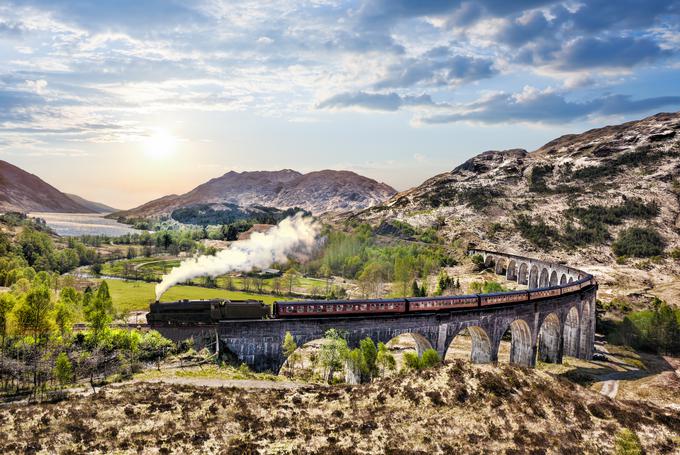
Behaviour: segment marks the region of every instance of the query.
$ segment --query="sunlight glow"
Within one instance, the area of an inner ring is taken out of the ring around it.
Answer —
[[[143,149],[146,156],[155,160],[161,160],[166,159],[176,152],[178,144],[178,139],[165,129],[161,128],[155,128],[153,134],[146,139],[143,143]]]

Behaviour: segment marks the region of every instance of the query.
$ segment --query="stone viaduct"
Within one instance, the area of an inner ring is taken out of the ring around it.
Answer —
[[[193,337],[198,346],[209,340],[219,340],[218,349],[230,351],[239,361],[247,363],[253,370],[278,372],[285,360],[282,351],[282,342],[286,332],[290,332],[299,346],[322,337],[328,329],[334,328],[346,332],[349,347],[357,347],[361,338],[370,337],[376,342],[387,342],[403,333],[413,335],[419,353],[434,347],[443,358],[456,336],[467,328],[472,342],[470,361],[477,363],[496,362],[502,337],[509,331],[511,335],[510,363],[533,368],[537,360],[561,364],[563,355],[587,359],[592,358],[595,326],[595,303],[597,288],[596,284],[577,291],[551,297],[490,307],[479,307],[435,313],[346,317],[248,320],[224,320],[213,325],[196,327],[186,326],[158,327],[165,336],[177,341]],[[543,288],[558,289],[591,277],[584,272],[562,265],[514,255],[482,250],[470,250],[469,254],[480,255],[486,266],[509,279],[525,285],[530,289]]]

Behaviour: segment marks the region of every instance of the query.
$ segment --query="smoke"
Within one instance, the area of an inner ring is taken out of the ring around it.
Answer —
[[[302,250],[309,250],[314,245],[321,226],[309,217],[304,217],[301,213],[284,220],[264,233],[253,233],[249,239],[233,242],[227,249],[219,251],[215,256],[201,256],[183,261],[179,266],[172,269],[156,287],[156,300],[160,300],[161,296],[171,287],[177,284],[197,277],[204,276],[216,277],[234,271],[249,271],[256,268],[265,268],[276,262],[281,262],[286,260],[289,254]]]

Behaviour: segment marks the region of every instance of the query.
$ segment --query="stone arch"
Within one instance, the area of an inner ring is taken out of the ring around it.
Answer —
[[[566,274],[562,274],[560,278],[560,280],[559,284],[561,285],[565,285],[567,282],[567,278]]]
[[[529,267],[527,263],[521,263],[518,270],[517,282],[522,285],[528,285],[529,283]]]
[[[541,271],[538,286],[541,288],[548,287],[549,283],[549,276],[548,269],[544,267]]]
[[[447,347],[444,358],[462,358],[464,352],[465,357],[473,363],[491,363],[493,354],[492,351],[492,344],[490,338],[485,330],[478,326],[471,326],[463,329],[456,334]]]
[[[580,329],[580,340],[579,353],[582,358],[590,359],[592,342],[591,343],[592,335],[592,323],[591,319],[593,315],[591,307],[592,303],[589,299],[583,302]]]
[[[572,283],[574,281],[573,277],[570,276],[568,280],[568,283]]]
[[[529,367],[534,365],[535,354],[533,350],[532,335],[531,330],[528,323],[522,319],[515,319],[509,326],[505,333],[509,332],[511,336],[510,350],[509,357],[509,362],[512,364]],[[499,346],[500,348],[500,339]]]
[[[515,260],[509,260],[508,266],[507,268],[506,279],[512,281],[517,281],[518,277],[518,275],[517,264]]]
[[[506,275],[507,271],[507,260],[504,258],[499,258],[496,262],[495,269],[495,273],[499,275]]]
[[[423,353],[423,352],[429,349],[433,348],[431,342],[424,336],[416,332],[405,331],[394,336],[385,342],[386,345],[393,344],[399,337],[409,336],[414,344],[414,349],[420,357]]]
[[[539,283],[539,271],[537,266],[536,265],[532,265],[530,270],[529,277],[529,286],[528,286],[530,289],[537,288]]]
[[[564,326],[563,337],[564,354],[573,357],[578,357],[579,351],[579,338],[580,328],[578,311],[576,306],[573,306],[569,311],[566,318]]]
[[[561,331],[559,318],[555,313],[551,313],[544,319],[539,331],[538,340],[538,360],[542,362],[551,363],[561,363],[560,343]]]
[[[495,257],[491,255],[487,255],[484,259],[484,264],[485,268],[490,268],[495,266],[496,262],[496,261]]]
[[[557,272],[553,270],[551,274],[550,275],[549,282],[549,286],[557,286],[558,284],[558,277]]]
[[[318,336],[320,337],[314,338],[310,337],[304,340],[294,340],[299,344],[292,357],[297,360],[294,365],[289,364],[289,359],[284,359],[278,369],[278,374],[280,375],[289,373],[302,374],[312,374],[315,372],[320,373],[317,366],[313,362],[312,360],[314,356],[320,349],[325,339],[323,335]]]

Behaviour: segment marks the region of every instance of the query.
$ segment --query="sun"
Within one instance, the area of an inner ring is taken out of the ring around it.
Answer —
[[[179,140],[168,131],[162,128],[155,128],[150,136],[143,142],[143,149],[146,156],[155,160],[160,160],[168,158],[175,153]]]

